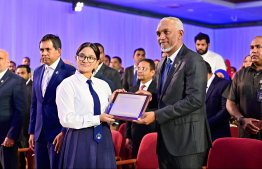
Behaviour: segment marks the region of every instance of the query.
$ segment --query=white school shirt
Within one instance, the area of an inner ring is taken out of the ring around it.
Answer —
[[[93,98],[89,90],[89,86],[86,81],[88,80],[84,75],[77,71],[76,73],[68,78],[64,79],[58,87],[56,93],[56,102],[58,110],[58,115],[60,122],[63,127],[77,129],[85,128],[100,125],[100,119],[99,115],[94,115],[94,105]],[[110,102],[111,90],[107,83],[104,81],[94,77],[91,77],[92,82],[92,86],[99,98],[101,107],[101,114],[107,112],[109,103]]]

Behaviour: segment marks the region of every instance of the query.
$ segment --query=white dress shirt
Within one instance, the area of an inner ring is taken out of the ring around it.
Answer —
[[[142,89],[146,91],[147,91],[150,84],[151,84],[152,80],[151,78],[151,80],[147,82],[144,84],[143,85],[141,81],[140,83],[139,90],[141,90],[141,86],[144,85],[146,86]]]
[[[100,124],[100,119],[99,115],[94,115],[94,105],[93,98],[89,90],[89,86],[86,81],[88,80],[84,75],[77,71],[76,73],[62,81],[58,87],[56,93],[57,94],[56,101],[57,106],[58,110],[58,115],[60,120],[61,126],[69,128],[78,129],[96,126]],[[99,98],[101,107],[101,113],[105,113],[107,111],[110,100],[111,90],[107,83],[104,81],[94,77],[91,77],[92,82],[92,86]]]
[[[207,92],[212,82],[215,77],[215,74],[212,74],[212,75],[208,81],[207,84],[206,92]]]
[[[216,70],[221,69],[222,69],[226,71],[226,67],[224,59],[220,55],[209,50],[208,50],[206,54],[202,55],[203,59],[210,64],[212,71],[213,74]]]
[[[170,58],[172,62],[171,64],[173,64],[176,57],[178,53],[183,45],[183,43],[178,50],[169,57],[167,54],[168,58]]]
[[[50,81],[54,71],[55,71],[56,68],[60,60],[60,56],[53,64],[49,66],[47,65],[45,65],[45,70],[48,68],[49,68],[49,81]],[[41,87],[42,85],[42,89],[43,91],[44,79],[45,78],[42,78],[42,82]],[[44,72],[43,77],[45,77],[46,71]]]
[[[6,70],[0,73],[0,81],[6,72],[7,72],[8,68]]]

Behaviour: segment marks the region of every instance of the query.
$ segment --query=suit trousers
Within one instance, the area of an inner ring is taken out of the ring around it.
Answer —
[[[37,169],[42,169],[40,168],[46,169],[50,168],[57,169],[59,165],[59,158],[60,152],[58,155],[55,151],[55,145],[54,145],[46,140],[44,137],[43,129],[37,141],[35,141],[35,165]]]
[[[159,137],[158,146],[158,157],[159,165],[160,169],[166,169],[175,168],[180,169],[178,168],[192,169],[190,168],[202,169],[203,162],[206,154],[206,151],[196,154],[181,156],[174,156],[169,153],[165,145],[161,136]],[[162,134],[160,133],[159,133],[160,135]]]
[[[12,168],[13,169],[18,169],[18,155],[17,157],[18,151],[18,146],[16,142],[13,147],[6,147],[1,145],[0,148],[0,169]]]

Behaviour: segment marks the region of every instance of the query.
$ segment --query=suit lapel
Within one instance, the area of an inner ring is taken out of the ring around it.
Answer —
[[[158,89],[157,94],[159,97],[161,93],[161,84],[162,76],[162,72],[165,67],[165,64],[164,64],[166,61],[167,57],[163,58],[159,63],[159,68],[161,69],[157,69],[157,75],[159,76],[155,76],[158,78],[156,79],[157,85],[157,91]]]
[[[62,68],[64,64],[64,63],[60,58],[60,60],[56,68],[53,73],[51,78],[48,84],[46,91],[45,96],[49,93],[47,92],[51,90],[49,89],[53,87],[52,86],[56,80],[58,76],[59,76],[62,71]]]
[[[162,97],[165,92],[165,91],[170,83],[174,74],[175,74],[181,65],[182,63],[183,51],[185,47],[184,45],[183,45],[180,50],[175,59],[169,72],[166,80],[162,90],[161,93],[161,99]],[[164,66],[164,64],[162,67],[163,70]],[[161,84],[161,80],[160,78],[160,82]]]
[[[9,70],[8,69],[2,78],[0,82],[0,88],[6,83],[10,76],[11,71]]]
[[[132,78],[129,78],[130,82],[129,80],[129,85],[130,83],[132,87],[134,76],[134,66],[132,66],[129,73],[130,73],[130,77]]]
[[[206,100],[208,100],[208,99],[215,87],[219,79],[218,78],[220,77],[215,76],[215,77],[210,85],[206,94]]]
[[[105,69],[105,64],[103,62],[102,65],[98,72],[100,72],[103,76]]]

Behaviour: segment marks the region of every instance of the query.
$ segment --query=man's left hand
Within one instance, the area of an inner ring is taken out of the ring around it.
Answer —
[[[1,145],[5,146],[6,147],[13,147],[15,142],[15,140],[10,138],[6,137],[4,141]]]
[[[144,124],[148,125],[153,122],[155,121],[155,112],[151,112],[153,111],[149,112],[145,112],[142,116],[142,117],[137,120],[133,120],[133,122],[135,122],[139,124]]]
[[[61,133],[58,134],[55,138],[53,142],[53,145],[55,145],[55,150],[57,153],[57,155],[60,151],[61,150],[64,137],[65,134],[61,132]]]

